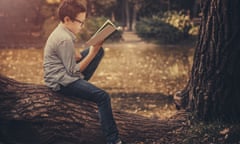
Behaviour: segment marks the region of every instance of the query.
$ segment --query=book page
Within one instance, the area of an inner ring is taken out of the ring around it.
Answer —
[[[117,30],[116,26],[109,20],[107,20],[97,31],[86,43],[86,46],[89,46],[94,45],[99,42],[102,41],[103,41],[110,35],[115,31]]]
[[[94,36],[105,28],[107,25],[111,25],[112,26],[116,29],[117,29],[115,25],[108,19],[96,32],[93,36]]]

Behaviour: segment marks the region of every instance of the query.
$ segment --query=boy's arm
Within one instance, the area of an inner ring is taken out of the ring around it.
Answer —
[[[67,73],[72,76],[77,76],[81,75],[80,69],[79,68],[79,64],[76,64],[76,60],[75,51],[74,42],[73,44],[72,40],[64,40],[66,41],[62,41],[58,46],[56,52],[57,52],[57,56],[61,59],[61,61],[64,66],[64,69],[65,67]]]
[[[83,72],[90,63],[94,58],[98,52],[101,47],[103,43],[104,42],[100,42],[95,45],[93,46],[90,46],[89,52],[86,57],[85,57],[79,62],[79,66],[80,72]]]
[[[62,42],[59,46],[57,50],[57,53],[59,57],[60,57],[62,62],[68,73],[69,74],[73,76],[77,76],[82,75],[81,72],[83,72],[93,59],[95,57],[102,45],[102,42],[95,45],[96,46],[91,46],[89,52],[87,56],[82,59],[79,63],[76,63],[76,55],[74,46],[73,42],[69,40]]]

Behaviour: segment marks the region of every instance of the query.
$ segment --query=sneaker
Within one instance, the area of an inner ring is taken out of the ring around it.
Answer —
[[[121,140],[119,140],[115,143],[118,144],[127,144],[127,143]]]
[[[109,144],[127,144],[127,143],[119,139],[115,142],[113,143],[106,143]]]
[[[117,144],[123,144],[123,142],[121,140],[116,143]]]

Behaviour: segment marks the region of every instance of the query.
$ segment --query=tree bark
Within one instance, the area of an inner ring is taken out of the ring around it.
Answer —
[[[96,144],[106,143],[102,133],[99,122],[96,105],[87,101],[81,100],[74,97],[64,96],[52,91],[45,86],[18,82],[0,75],[0,142],[6,143],[29,144],[62,144],[60,143],[69,144],[81,144],[85,143],[90,144]],[[170,137],[174,135],[173,131],[183,126],[183,122],[187,120],[182,116],[178,118],[177,117],[167,120],[162,121],[147,118],[137,115],[119,111],[114,111],[114,116],[122,139],[129,142],[141,141],[146,142],[165,140],[171,141]]]
[[[220,119],[228,121],[235,120],[240,121],[240,89],[239,85],[240,79],[240,38],[240,19],[239,15],[240,11],[240,0],[205,0],[201,2],[202,15],[199,38],[194,57],[194,60],[191,75],[188,84],[184,90],[176,96],[181,101],[178,101],[179,106],[187,107],[190,110],[199,118],[205,120],[215,120]]]

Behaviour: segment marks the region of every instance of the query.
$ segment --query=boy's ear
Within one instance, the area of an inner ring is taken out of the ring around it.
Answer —
[[[64,23],[72,21],[69,16],[65,16],[64,19]]]

